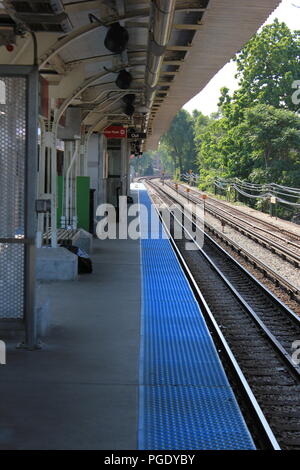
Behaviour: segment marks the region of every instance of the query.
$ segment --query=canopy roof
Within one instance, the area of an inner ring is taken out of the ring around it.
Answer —
[[[95,0],[87,1],[57,0],[33,1],[11,0],[0,2],[0,30],[7,25],[18,25],[19,29],[31,29],[37,36],[39,66],[42,75],[49,83],[50,99],[65,103],[64,110],[68,106],[80,107],[82,111],[82,124],[88,129],[99,133],[110,124],[124,124],[148,134],[144,147],[154,149],[178,110],[202,89],[215,74],[249,39],[279,4],[280,0],[168,0],[139,1],[133,0]],[[32,36],[26,32],[22,37],[17,35],[16,46],[10,53],[5,47],[0,47],[0,64],[30,64],[33,60]],[[117,22],[128,31],[129,39],[123,52],[116,54],[106,48],[104,42],[110,26]],[[120,89],[115,82],[121,69],[133,75],[129,89]],[[125,113],[125,104],[122,99],[127,94],[135,94],[134,113],[130,118]]]

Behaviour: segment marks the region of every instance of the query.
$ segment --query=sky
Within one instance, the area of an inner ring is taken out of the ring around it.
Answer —
[[[204,115],[209,115],[213,112],[217,111],[217,104],[219,100],[220,90],[223,86],[227,86],[232,93],[238,86],[237,80],[235,79],[236,65],[233,61],[230,61],[217,73],[202,91],[187,103],[184,107],[187,111],[191,112],[195,109],[200,110]],[[265,24],[272,23],[275,18],[285,22],[291,30],[300,29],[300,0],[282,0],[281,4],[278,7],[269,17]],[[299,5],[299,8],[294,7]]]

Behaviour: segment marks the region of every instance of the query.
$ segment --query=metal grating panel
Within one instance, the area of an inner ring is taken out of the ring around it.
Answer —
[[[158,387],[148,386],[145,390],[145,401],[147,405],[144,418],[144,428],[149,430],[144,435],[143,449],[156,450],[254,450],[253,444],[246,428],[242,426],[240,416],[237,410],[235,399],[228,387],[189,387],[180,385],[175,387],[167,386]]]
[[[254,444],[247,428],[199,307],[169,241],[165,239],[151,239],[151,230],[147,224],[148,215],[144,212],[140,217],[141,231],[145,236],[141,241],[142,303],[142,320],[140,366],[139,449],[165,450],[254,449]],[[150,211],[151,203],[145,191],[140,191],[140,200]],[[148,232],[149,239],[145,238]]]
[[[23,319],[24,299],[24,244],[0,244],[0,319]]]
[[[25,77],[0,77],[0,237],[1,241],[0,248],[0,318],[23,318],[24,302],[24,246],[20,241],[24,238],[25,230],[24,224],[25,182],[26,129],[26,99],[27,81]]]

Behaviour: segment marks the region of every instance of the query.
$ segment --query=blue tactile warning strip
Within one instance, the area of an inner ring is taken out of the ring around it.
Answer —
[[[140,368],[139,449],[164,450],[255,449],[254,445],[226,376],[198,304],[170,243],[164,231],[150,226],[147,213],[143,211],[140,216],[141,232],[142,310]],[[139,193],[140,204],[146,206],[149,214],[151,208],[151,202],[146,191],[142,189]],[[156,216],[156,228],[159,218],[152,210],[152,218]]]

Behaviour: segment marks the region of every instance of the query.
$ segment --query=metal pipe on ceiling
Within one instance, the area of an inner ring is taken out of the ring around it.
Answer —
[[[174,17],[176,2],[176,0],[152,0],[150,9],[149,30],[148,45],[146,71],[145,81],[146,89],[146,106],[151,108],[154,100],[157,85],[159,80],[160,72],[163,62],[164,54],[170,38]]]

